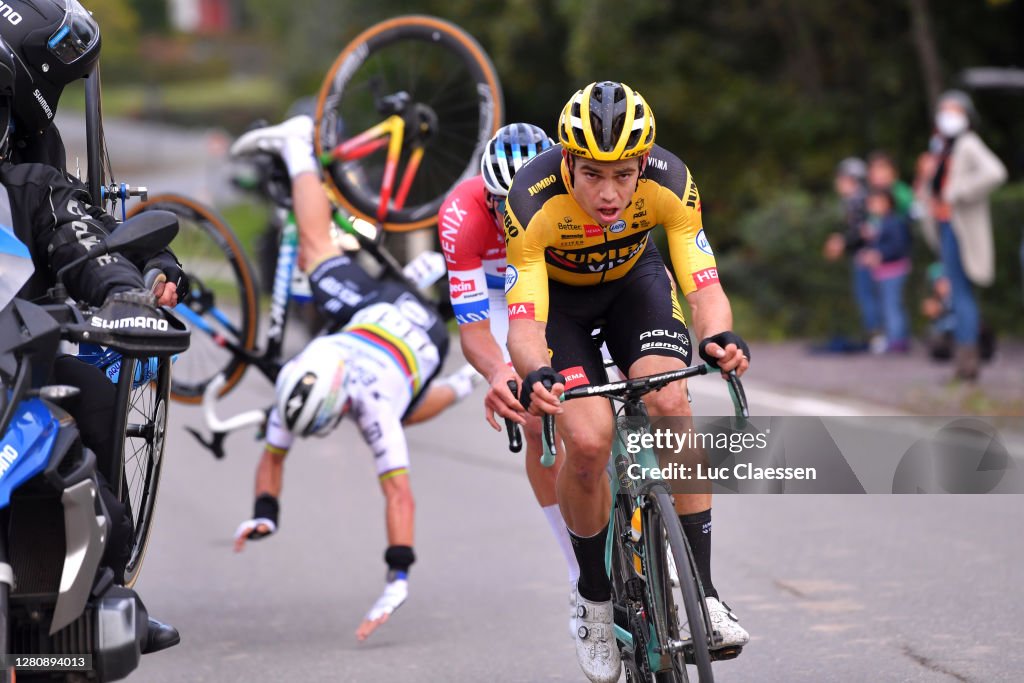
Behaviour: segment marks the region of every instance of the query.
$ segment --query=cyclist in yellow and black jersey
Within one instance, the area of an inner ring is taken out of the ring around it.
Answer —
[[[667,235],[674,268],[684,295],[718,281],[716,261],[702,230],[700,198],[696,183],[685,164],[670,152],[655,144],[651,151],[630,203],[619,219],[604,226],[581,207],[574,194],[568,164],[564,159],[561,145],[542,153],[525,168],[510,197],[506,213],[507,247],[517,255],[514,269],[506,271],[506,281],[514,285],[509,303],[534,303],[533,319],[546,321],[547,299],[547,279],[570,285],[594,285],[622,278],[640,261],[654,227],[663,226]]]
[[[507,249],[506,287],[509,309],[508,349],[517,371],[524,379],[520,403],[533,414],[556,414],[557,426],[566,448],[566,460],[557,480],[557,497],[580,568],[577,599],[576,655],[587,677],[595,683],[618,681],[621,664],[613,632],[610,586],[604,565],[610,495],[606,471],[613,433],[613,419],[607,398],[591,397],[560,404],[557,397],[566,389],[604,381],[603,363],[591,331],[599,329],[617,365],[632,378],[679,369],[691,362],[690,339],[676,293],[649,231],[661,224],[667,232],[673,269],[690,308],[701,358],[724,371],[745,372],[750,356],[746,343],[732,331],[731,307],[719,280],[714,255],[702,228],[699,191],[687,167],[675,156],[654,144],[654,117],[644,99],[626,84],[606,81],[592,84],[572,95],[558,121],[559,146],[540,154],[516,174],[507,199],[505,226]],[[709,492],[676,496],[676,506],[697,566],[714,629],[722,636],[719,657],[737,653],[750,638],[729,608],[720,601],[710,573],[711,496]],[[651,416],[689,416],[690,411],[684,382],[676,382],[644,398]]]

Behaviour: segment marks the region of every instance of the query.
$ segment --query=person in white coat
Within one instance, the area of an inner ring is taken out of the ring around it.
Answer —
[[[922,228],[926,239],[939,254],[952,286],[953,309],[955,313],[956,369],[955,379],[975,381],[979,373],[978,341],[980,317],[974,286],[991,286],[995,276],[995,252],[988,196],[1007,179],[1006,167],[971,128],[975,113],[971,99],[961,91],[952,90],[942,94],[937,103],[935,121],[938,143],[934,176],[923,186],[927,210],[923,212]]]

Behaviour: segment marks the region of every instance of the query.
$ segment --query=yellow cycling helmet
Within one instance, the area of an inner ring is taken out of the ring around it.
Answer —
[[[603,81],[590,84],[573,95],[563,109],[558,121],[558,138],[564,149],[575,155],[600,161],[613,161],[637,157],[648,153],[653,146],[655,134],[655,121],[651,109],[641,95],[624,83]]]

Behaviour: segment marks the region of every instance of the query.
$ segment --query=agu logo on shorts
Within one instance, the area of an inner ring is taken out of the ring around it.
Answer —
[[[505,269],[504,278],[504,290],[506,294],[514,287],[518,280],[518,271],[513,265],[507,265]]]
[[[695,241],[698,249],[707,254],[713,256],[714,254],[703,229],[701,229],[696,236]]]

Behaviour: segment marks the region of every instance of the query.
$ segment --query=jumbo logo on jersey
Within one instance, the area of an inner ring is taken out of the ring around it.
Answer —
[[[476,283],[472,280],[462,280],[454,276],[450,278],[450,290],[452,298],[458,298],[464,294],[472,292],[476,290]]]
[[[700,251],[712,256],[714,255],[713,251],[703,229],[701,229],[696,236],[695,241],[696,245]]]
[[[556,182],[556,175],[551,174],[536,183],[529,188],[529,195],[532,196]]]
[[[602,273],[628,262],[645,248],[647,233],[633,233],[630,237],[610,242],[598,244],[588,248],[572,250],[557,249],[550,247],[546,250],[545,256],[546,262],[572,273]]]
[[[518,271],[513,265],[507,265],[505,269],[504,280],[504,290],[506,294],[514,287],[518,280]]]

